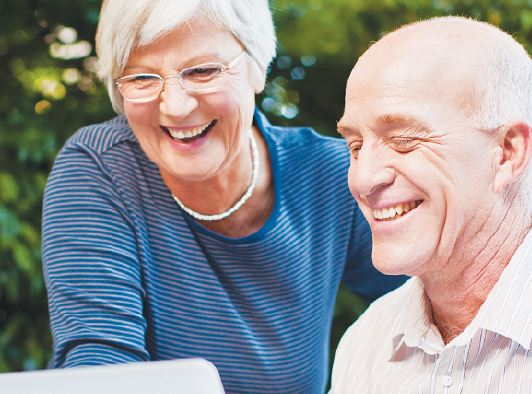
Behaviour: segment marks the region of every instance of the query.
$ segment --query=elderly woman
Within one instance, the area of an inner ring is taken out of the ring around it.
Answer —
[[[322,137],[307,128],[285,129],[273,126],[255,108],[254,96],[264,88],[266,69],[276,49],[271,15],[266,0],[189,0],[185,1],[109,0],[102,7],[97,37],[100,75],[107,85],[114,108],[122,115],[104,123],[83,128],[70,138],[58,156],[48,182],[44,200],[43,254],[54,344],[54,366],[60,367],[193,357],[202,357],[216,364],[227,392],[275,392],[320,393],[326,384],[330,327],[337,289],[342,278],[350,289],[370,300],[399,285],[403,278],[383,277],[370,265],[370,233],[346,186],[348,156],[343,141]]]

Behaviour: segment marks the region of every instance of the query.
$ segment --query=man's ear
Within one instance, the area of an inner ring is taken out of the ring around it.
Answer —
[[[497,192],[502,190],[508,185],[516,181],[524,172],[529,164],[532,154],[532,126],[523,121],[504,126],[498,138],[498,144],[499,156],[496,163],[496,172],[494,182],[494,188]]]

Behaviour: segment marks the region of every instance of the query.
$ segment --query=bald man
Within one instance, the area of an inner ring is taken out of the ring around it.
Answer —
[[[405,285],[375,302],[345,334],[337,350],[332,379],[332,393],[532,393],[532,204],[531,183],[532,68],[530,56],[511,36],[488,24],[457,17],[447,17],[411,24],[383,37],[359,59],[348,80],[345,112],[337,127],[352,151],[348,184],[373,232],[373,262],[381,272],[414,276]]]

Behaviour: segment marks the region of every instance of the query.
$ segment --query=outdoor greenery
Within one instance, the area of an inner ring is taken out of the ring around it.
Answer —
[[[51,340],[48,326],[46,292],[43,283],[40,250],[41,208],[43,189],[55,156],[67,138],[81,126],[110,118],[113,113],[102,85],[95,80],[93,40],[101,1],[91,0],[2,0],[0,4],[0,87],[0,372],[45,368],[51,354]],[[257,102],[274,123],[286,125],[310,125],[327,134],[335,134],[335,124],[342,112],[345,81],[358,56],[383,33],[408,22],[439,15],[459,14],[490,22],[513,34],[530,51],[532,40],[532,0],[467,1],[429,0],[393,0],[373,1],[351,0],[271,0],[279,41],[279,56],[272,66],[266,91]],[[334,348],[341,333],[365,307],[364,302],[342,290],[336,309],[332,340]]]

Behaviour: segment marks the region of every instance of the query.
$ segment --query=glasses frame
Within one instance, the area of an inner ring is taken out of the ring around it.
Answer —
[[[218,62],[214,62],[204,63],[185,68],[174,74],[164,77],[155,73],[136,73],[123,76],[115,80],[114,83],[116,85],[124,100],[131,102],[146,102],[151,101],[159,97],[164,88],[166,80],[171,79],[177,79],[178,82],[182,89],[188,92],[199,93],[206,93],[214,90],[219,87],[209,87],[202,89],[190,89],[185,86],[185,82],[182,75],[191,70],[208,66],[213,66],[215,65],[220,67],[220,72],[217,77],[223,75],[236,66],[238,62],[247,51],[244,50],[226,65]],[[125,80],[134,78],[140,76],[147,76],[154,77],[160,80],[160,87],[158,90],[157,94],[145,98],[131,99],[132,98],[127,99],[121,89],[121,82]]]

